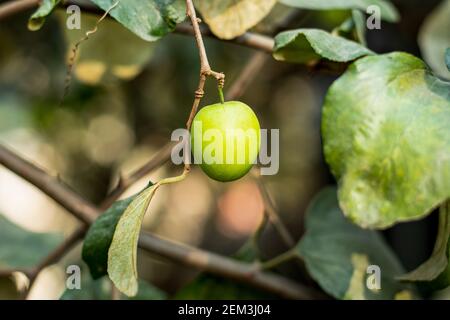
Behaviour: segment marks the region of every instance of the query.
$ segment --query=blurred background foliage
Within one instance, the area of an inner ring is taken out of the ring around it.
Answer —
[[[169,140],[172,131],[183,126],[188,115],[198,80],[198,54],[192,37],[172,34],[154,43],[144,42],[112,20],[104,21],[97,32],[81,45],[69,92],[61,106],[60,101],[64,91],[69,49],[97,20],[90,15],[82,13],[83,31],[69,31],[64,27],[66,13],[61,10],[51,16],[39,32],[29,32],[26,27],[29,12],[0,22],[0,142],[52,173],[92,202],[99,203],[115,185],[120,174],[126,174],[144,163]],[[263,128],[280,128],[280,170],[277,175],[264,178],[282,216],[292,233],[299,239],[303,230],[303,215],[312,197],[325,186],[334,182],[323,160],[320,137],[320,115],[324,94],[336,75],[324,73],[311,73],[303,67],[274,61],[270,58],[241,99],[255,110]],[[196,167],[191,176],[184,182],[162,189],[151,203],[150,212],[145,218],[144,227],[159,235],[229,255],[235,252],[255,230],[263,215],[263,204],[255,183],[249,178],[226,184],[211,181]],[[39,191],[5,169],[0,167],[0,214],[29,231],[58,233],[68,236],[79,223]],[[367,31],[368,46],[376,52],[406,51],[419,56],[418,35],[423,21],[441,1],[393,0],[403,18],[397,24],[382,22],[382,30]],[[436,232],[436,215],[431,215],[423,221],[401,224],[383,233],[408,270],[413,269],[430,255]],[[139,262],[140,275],[171,295],[195,277],[196,272],[167,262],[141,252]],[[253,53],[251,49],[206,38],[206,46],[213,69],[226,73],[229,88]],[[71,263],[81,264],[79,245],[59,264],[48,268],[40,275],[31,293],[30,298],[59,298],[64,290],[65,266]],[[330,31],[348,18],[349,13],[342,11],[308,11],[298,13],[298,18],[282,28],[315,27]],[[272,13],[254,28],[257,32],[268,33],[294,10],[278,3]],[[286,250],[272,228],[267,228],[260,243],[265,258]],[[154,181],[182,169],[168,164],[131,187],[124,197],[142,189],[150,179]],[[16,297],[10,279],[0,278],[0,298]],[[202,106],[218,100],[214,81],[209,80]],[[296,264],[292,263],[279,268],[294,279],[301,277]],[[6,244],[4,233],[0,233],[0,247]],[[191,297],[190,289],[186,289],[179,296]],[[215,279],[204,279],[211,287]],[[102,283],[97,294],[102,297]]]

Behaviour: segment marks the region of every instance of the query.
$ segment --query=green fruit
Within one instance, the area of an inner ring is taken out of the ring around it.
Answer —
[[[238,179],[244,176],[250,170],[257,158],[260,148],[260,127],[258,119],[252,109],[244,103],[236,101],[230,101],[207,106],[200,110],[194,118],[191,130],[191,142],[194,159],[194,163],[200,164],[203,171],[212,179],[224,182]]]

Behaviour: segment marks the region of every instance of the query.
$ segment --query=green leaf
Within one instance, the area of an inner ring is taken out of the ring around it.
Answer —
[[[439,282],[440,290],[450,285],[450,278],[445,275],[449,266],[450,250],[450,200],[441,206],[439,216],[439,226],[437,238],[433,252],[430,258],[416,269],[398,278],[401,280],[417,282],[415,281],[431,281],[436,279],[443,274],[442,280],[448,280],[446,281],[436,281]]]
[[[86,235],[83,246],[82,257],[89,267],[90,272],[93,278],[97,279],[107,274],[108,253],[118,221],[126,209],[134,199],[136,195],[123,200],[117,201],[92,224]]]
[[[0,243],[2,244],[0,247],[0,266],[11,268],[24,268],[33,267],[38,263],[53,250],[54,250],[63,239],[61,235],[57,234],[41,233],[37,233],[25,230],[8,220],[4,216],[0,215]]]
[[[445,78],[450,79],[450,70],[446,68],[445,60],[446,50],[450,45],[450,0],[443,0],[439,6],[427,17],[419,33],[419,37],[418,42],[424,59],[431,67],[436,74]]]
[[[139,235],[143,218],[153,196],[159,185],[155,184],[141,192],[130,204],[120,218],[117,224],[109,250],[108,257],[108,273],[110,278],[121,292],[129,296],[135,296],[138,291],[137,258],[137,247]]]
[[[396,281],[395,277],[403,273],[403,269],[397,258],[378,232],[361,229],[347,220],[342,213],[339,207],[336,195],[336,189],[331,187],[325,189],[318,194],[308,209],[306,217],[306,232],[297,247],[300,255],[303,259],[309,273],[327,293],[338,299],[393,299],[398,293],[408,289],[408,287]],[[368,265],[378,265],[381,270],[381,289],[368,289],[366,283],[368,276],[367,269]]]
[[[447,48],[446,51],[446,55],[445,59],[447,68],[450,72],[450,48]]]
[[[399,20],[399,16],[398,12],[394,6],[388,1],[382,0],[280,0],[280,2],[286,5],[295,7],[303,9],[318,10],[345,10],[358,9],[366,12],[367,8],[372,5],[376,5],[380,8],[381,12],[381,17],[385,20],[391,22],[395,22]]]
[[[357,10],[352,10],[352,18],[354,22],[355,26],[355,29],[358,41],[365,46],[366,46],[366,31],[367,31],[366,27],[366,23],[365,16],[361,11]]]
[[[195,4],[213,33],[219,38],[224,39],[232,39],[243,34],[267,16],[278,0],[196,0]]]
[[[298,29],[296,30],[286,31],[279,34],[275,37],[275,43],[273,55],[276,60],[300,63],[308,63],[312,61],[316,61],[323,58],[333,62],[350,62],[363,56],[375,54],[372,51],[357,43],[338,36],[333,35],[325,31],[317,29]]]
[[[109,14],[127,28],[146,41],[155,41],[174,30],[176,24],[182,22],[186,16],[185,4],[183,0],[129,0],[120,2]],[[91,0],[105,11],[112,7],[118,0]]]
[[[98,85],[101,81],[105,82],[117,80],[117,78],[125,80],[133,79],[142,71],[146,64],[152,57],[154,49],[154,45],[143,40],[111,19],[102,22],[95,33],[90,36],[89,40],[83,42],[79,47],[76,61],[74,67],[74,74],[81,81],[90,85]],[[81,24],[82,28],[80,30],[63,28],[67,43],[70,44],[70,55],[74,44],[80,41],[85,35],[88,30],[93,30],[98,20],[98,16],[87,14],[81,14]],[[66,15],[61,12],[60,19],[61,24],[65,25]]]
[[[213,275],[205,273],[202,273],[191,282],[178,291],[173,298],[177,300],[243,300],[266,299],[274,299],[276,297],[265,292],[260,291],[252,287]],[[254,249],[252,240],[243,245],[233,257],[237,260],[249,263],[255,261],[257,254]]]
[[[93,280],[82,272],[81,287],[79,290],[75,289],[74,290],[66,289],[61,296],[59,300],[111,300],[112,283],[105,278]],[[136,296],[131,298],[121,295],[121,300],[163,300],[167,298],[167,294],[151,284],[143,280],[139,280],[139,290]]]
[[[361,226],[371,228],[385,228],[399,222],[422,218],[450,196],[450,84],[442,81],[432,75],[420,59],[405,53],[393,53],[385,55],[365,57],[352,64],[343,76],[332,85],[327,94],[323,110],[322,125],[322,133],[325,157],[339,183],[339,202],[346,216]]]
[[[32,31],[36,31],[40,29],[42,29],[41,28],[45,22],[46,18],[54,9],[60,2],[62,0],[41,0],[41,3],[39,7],[35,13],[31,16],[28,22],[28,29]]]

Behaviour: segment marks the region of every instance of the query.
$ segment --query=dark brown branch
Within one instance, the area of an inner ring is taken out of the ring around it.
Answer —
[[[7,18],[14,15],[30,9],[34,8],[38,6],[40,2],[40,0],[16,0],[14,1],[9,1],[0,5],[0,20]]]
[[[252,265],[239,262],[235,260],[159,237],[142,231],[139,242],[140,248],[157,255],[179,263],[225,277],[234,279],[276,294],[284,298],[299,299],[311,299],[324,297],[312,289],[296,283],[291,280],[275,274],[260,271]],[[87,224],[92,224],[101,211],[97,208],[64,185],[57,179],[50,176],[29,162],[24,160],[4,147],[0,145],[0,163],[26,180],[39,188],[50,197],[71,213],[78,217]]]
[[[83,238],[86,233],[86,226],[84,225],[79,227],[62,243],[55,249],[46,257],[34,268],[33,272],[34,278],[45,268],[51,265],[56,263],[66,254]]]
[[[204,26],[200,26],[200,30],[203,36],[209,37],[215,39],[225,42],[233,43],[244,46],[271,54],[274,44],[274,40],[270,37],[263,35],[251,32],[247,32],[240,36],[230,40],[225,40],[217,38],[208,27]],[[177,25],[176,29],[174,31],[175,33],[189,35],[193,35],[192,27],[185,23],[182,23]]]
[[[58,262],[83,238],[87,230],[87,225],[79,226],[75,231],[47,256],[34,268],[29,271],[27,275],[29,279],[29,285],[25,296],[27,296],[31,290],[38,276],[42,270],[49,266]]]
[[[77,218],[85,223],[89,223],[95,220],[98,214],[98,211],[92,207],[89,203],[80,196],[72,191],[69,187],[63,184],[56,178],[49,175],[41,169],[2,146],[0,146],[0,164],[6,167],[20,177],[24,177],[42,191],[50,196],[58,203],[67,208],[70,208],[70,212]]]
[[[139,243],[140,247],[156,253],[160,256],[167,258],[172,261],[191,266],[203,271],[239,281],[275,294],[281,297],[291,299],[308,299],[323,298],[324,296],[312,289],[296,283],[294,281],[275,274],[260,271],[256,265],[244,263],[213,253],[208,252],[182,244],[162,239],[156,236],[148,234],[142,234]]]

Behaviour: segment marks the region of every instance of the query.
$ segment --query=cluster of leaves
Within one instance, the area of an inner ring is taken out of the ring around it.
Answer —
[[[344,10],[349,12],[350,18],[332,32],[315,29],[300,29],[283,31],[275,37],[273,56],[276,60],[304,64],[325,63],[333,66],[350,64],[346,71],[329,89],[323,108],[322,130],[325,158],[338,182],[338,191],[329,189],[322,192],[310,207],[305,236],[297,247],[299,256],[303,259],[310,274],[327,293],[339,299],[362,299],[413,297],[416,293],[395,279],[404,272],[395,257],[377,233],[361,228],[382,229],[398,223],[423,218],[441,204],[440,232],[433,256],[423,266],[401,279],[408,281],[439,282],[439,287],[448,286],[450,221],[447,201],[450,195],[450,84],[438,77],[449,78],[450,52],[446,47],[450,42],[448,38],[450,1],[446,0],[426,23],[420,40],[424,56],[435,71],[434,74],[422,60],[406,53],[397,52],[379,55],[367,48],[364,41],[365,27],[364,13],[368,6],[377,5],[384,20],[394,22],[400,18],[393,4],[385,0],[279,0],[286,6],[308,10]],[[142,219],[156,188],[151,186],[134,197],[115,203],[92,227],[84,244],[83,257],[88,264],[95,279],[108,273],[118,288],[129,296],[138,292],[138,277],[136,267],[136,247]],[[144,41],[155,41],[170,32],[185,19],[185,6],[182,0],[132,0],[119,2],[109,15]],[[265,18],[276,4],[277,0],[196,0],[195,4],[214,34],[220,39],[231,39],[243,34]],[[382,291],[369,291],[364,284],[365,270],[370,263],[382,267],[384,283]],[[43,0],[39,9],[30,19],[30,28],[34,30],[40,28],[45,18],[58,4],[59,0]],[[216,288],[218,280],[203,275],[193,286]],[[109,70],[114,74],[137,74],[139,69],[127,70],[113,67],[101,70],[96,82]],[[114,4],[115,0],[91,0],[106,11]],[[358,41],[346,38],[345,34],[353,30],[357,35]],[[89,51],[98,53],[97,40]],[[146,52],[140,61],[142,65],[151,52]],[[122,67],[128,63],[120,61],[111,63]],[[345,214],[355,225],[343,218]]]

